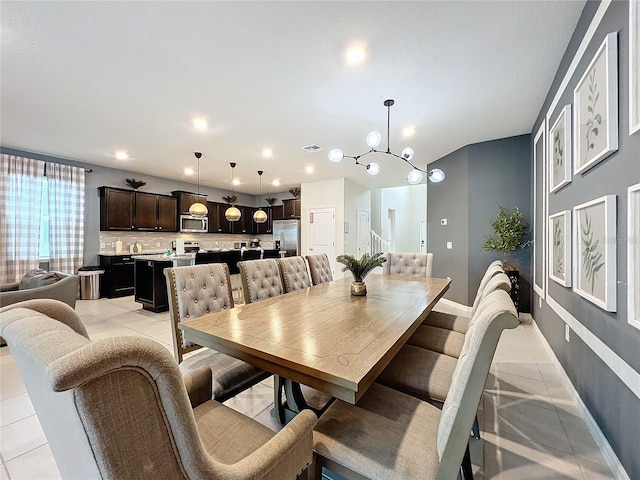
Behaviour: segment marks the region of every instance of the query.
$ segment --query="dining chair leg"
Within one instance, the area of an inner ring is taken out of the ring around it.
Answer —
[[[462,463],[462,471],[464,480],[473,480],[473,474],[471,461],[470,454],[469,444],[468,443],[465,452]]]

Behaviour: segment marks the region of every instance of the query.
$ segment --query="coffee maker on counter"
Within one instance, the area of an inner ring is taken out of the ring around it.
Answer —
[[[260,246],[260,240],[257,238],[251,238],[250,241],[250,248],[259,248]]]

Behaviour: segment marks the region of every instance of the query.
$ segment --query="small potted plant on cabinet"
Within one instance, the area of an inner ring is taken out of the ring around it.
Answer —
[[[496,251],[502,253],[503,257],[502,261],[505,272],[510,278],[512,286],[510,295],[517,309],[519,309],[519,272],[517,266],[511,264],[510,255],[517,250],[529,246],[532,242],[523,240],[525,235],[527,226],[522,213],[517,206],[511,214],[507,213],[502,206],[498,205],[498,213],[496,219],[490,223],[494,231],[494,236],[487,236],[483,235],[484,239],[482,246],[483,250],[488,251]]]

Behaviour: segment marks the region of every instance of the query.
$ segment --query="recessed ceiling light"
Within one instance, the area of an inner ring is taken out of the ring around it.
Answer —
[[[236,186],[240,185],[240,183],[239,179],[235,178],[232,182],[233,185]]]
[[[407,125],[402,131],[402,133],[404,137],[409,137],[415,134],[416,132],[416,127],[413,125]]]
[[[206,119],[202,118],[195,118],[193,121],[193,125],[195,129],[200,130],[206,130],[208,127],[208,123]]]
[[[359,44],[357,45],[353,45],[348,48],[345,54],[345,59],[347,64],[351,66],[356,66],[362,64],[366,57],[366,49],[364,45]]]
[[[305,169],[306,173],[310,174],[314,172],[314,167],[312,166],[307,166]]]
[[[184,170],[184,174],[187,175],[193,175],[195,172],[193,168],[191,167],[186,167]]]
[[[128,152],[124,151],[118,151],[115,153],[115,157],[119,160],[127,160],[129,157]]]
[[[280,181],[279,179],[275,179],[272,181],[272,185],[274,186],[278,186],[280,185]]]
[[[273,152],[271,148],[264,148],[262,151],[262,155],[267,158],[272,156],[273,154]]]

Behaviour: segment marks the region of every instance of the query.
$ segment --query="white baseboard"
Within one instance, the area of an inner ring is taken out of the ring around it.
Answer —
[[[525,315],[530,319],[534,328],[557,369],[567,391],[576,403],[579,413],[602,453],[607,463],[611,469],[617,480],[631,480],[624,468],[599,426],[582,400],[558,359],[540,330],[534,318],[529,314],[520,314],[521,321]]]

